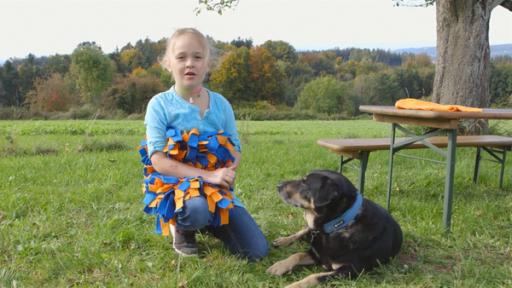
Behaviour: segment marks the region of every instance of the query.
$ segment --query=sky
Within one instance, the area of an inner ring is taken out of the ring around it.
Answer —
[[[154,41],[167,37],[178,27],[194,27],[217,40],[228,42],[238,37],[252,39],[256,46],[268,40],[284,40],[299,50],[315,50],[353,47],[390,49],[435,46],[436,37],[435,16],[435,7],[395,7],[393,0],[240,0],[238,6],[221,14],[205,11],[196,16],[194,9],[199,5],[197,0],[0,0],[0,61],[13,57],[24,58],[30,53],[40,56],[59,54],[70,54],[79,43],[86,41],[95,41],[107,54],[129,42],[134,43],[138,40],[148,38]],[[500,7],[493,9],[490,26],[490,44],[512,44],[512,12]]]

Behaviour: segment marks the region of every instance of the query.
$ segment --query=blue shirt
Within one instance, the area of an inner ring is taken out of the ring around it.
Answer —
[[[205,111],[203,117],[201,117],[199,107],[188,102],[178,95],[173,87],[167,91],[163,92],[156,95],[149,101],[145,117],[146,134],[148,151],[150,157],[156,151],[162,151],[166,143],[166,132],[169,127],[173,127],[180,130],[190,130],[197,127],[199,133],[224,131],[231,135],[230,138],[234,144],[236,150],[240,152],[241,148],[235,121],[234,113],[230,104],[223,96],[213,91],[207,90],[209,97],[209,106]]]

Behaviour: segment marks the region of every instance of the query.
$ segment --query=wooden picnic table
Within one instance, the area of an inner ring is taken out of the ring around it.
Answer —
[[[443,212],[443,222],[445,230],[450,232],[451,224],[453,185],[455,169],[457,140],[457,129],[460,121],[466,119],[512,119],[512,109],[485,109],[481,112],[445,112],[414,110],[398,109],[393,106],[363,105],[359,107],[361,112],[372,113],[374,120],[381,122],[391,123],[390,153],[388,174],[387,205],[389,210],[390,204],[393,170],[393,162],[395,153],[404,148],[420,141],[438,153],[446,158],[446,173]],[[448,143],[446,151],[428,143],[426,139],[444,134],[446,132],[448,136]],[[402,126],[403,124],[416,125],[433,128],[425,133],[420,135]],[[396,129],[406,134],[407,138],[396,143]]]

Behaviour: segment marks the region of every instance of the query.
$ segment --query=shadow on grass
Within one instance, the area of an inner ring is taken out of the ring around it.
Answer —
[[[0,155],[4,157],[13,156],[25,156],[48,155],[54,155],[58,154],[58,150],[54,147],[36,146],[30,149],[17,146],[13,146],[9,145],[8,146],[0,150]]]
[[[111,151],[118,151],[131,149],[131,147],[129,147],[124,143],[118,140],[110,140],[106,141],[96,140],[90,140],[83,143],[78,146],[78,152],[95,152],[102,151],[100,152]]]

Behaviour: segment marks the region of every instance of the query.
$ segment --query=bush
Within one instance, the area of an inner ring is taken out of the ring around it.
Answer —
[[[105,113],[100,110],[101,109],[95,108],[93,105],[87,104],[80,107],[76,107],[72,108],[67,112],[66,111],[65,115],[67,114],[68,115],[67,119],[102,119],[106,118],[106,117]]]
[[[144,77],[138,77],[131,75],[128,77],[117,79],[113,86],[108,89],[104,94],[104,107],[110,110],[119,109],[129,114],[136,113],[142,113],[145,109],[146,105],[151,98],[152,97],[165,89],[159,79],[154,76],[149,75]]]
[[[26,94],[26,102],[30,104],[30,111],[52,112],[57,111],[67,111],[73,104],[78,103],[78,95],[73,83],[68,77],[63,77],[59,74],[55,73],[48,78],[38,78],[34,83],[34,89]]]
[[[134,113],[129,115],[124,119],[129,120],[144,120],[145,113]]]
[[[342,112],[342,104],[344,96],[348,93],[349,89],[343,83],[338,81],[333,76],[323,76],[310,81],[301,92],[296,103],[296,107],[301,110],[310,110],[319,113],[334,114]]]
[[[0,107],[0,119],[5,120],[17,120],[26,118],[29,113],[26,108],[10,106],[12,107]]]

